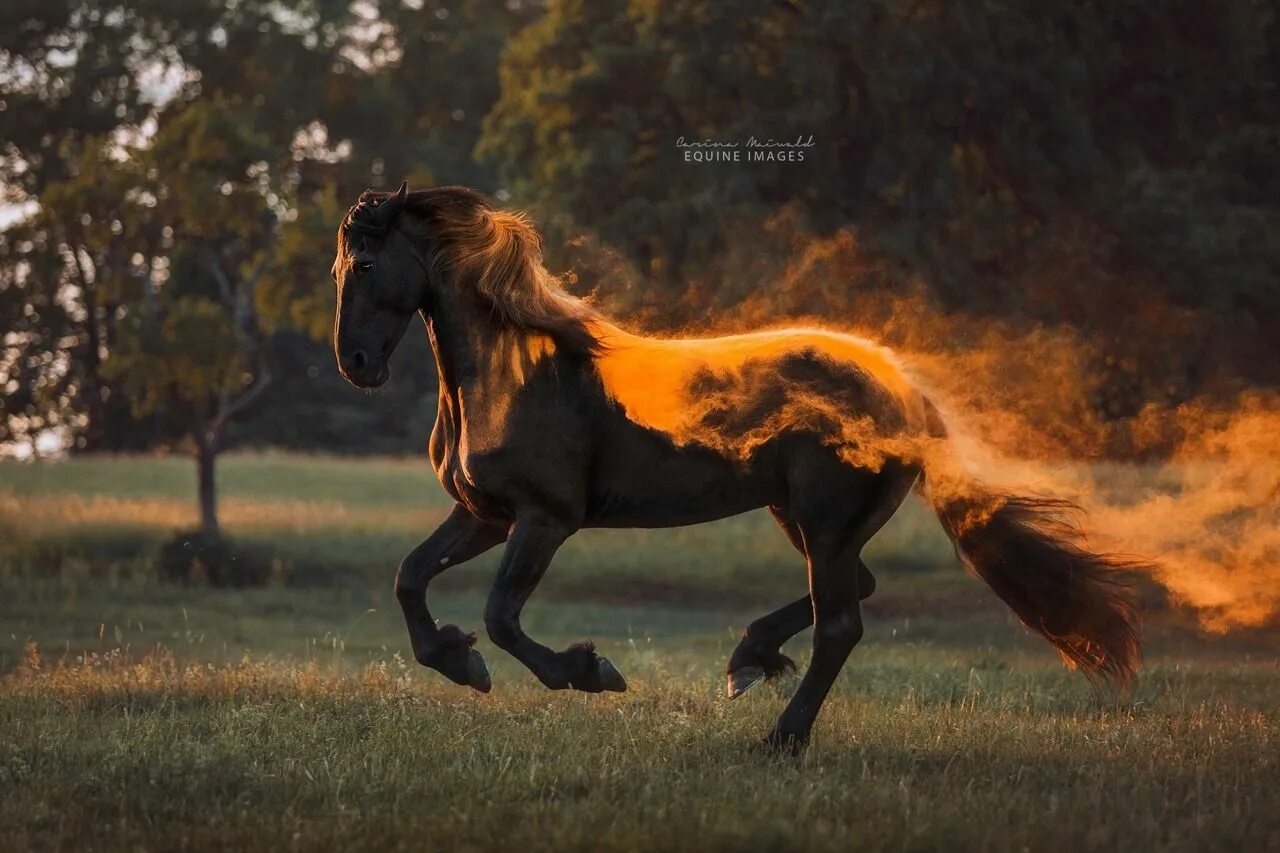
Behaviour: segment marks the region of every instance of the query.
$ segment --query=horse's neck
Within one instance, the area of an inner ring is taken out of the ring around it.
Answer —
[[[469,407],[503,404],[518,387],[523,384],[540,358],[553,349],[532,336],[515,332],[501,333],[494,329],[492,321],[487,316],[467,316],[467,312],[450,312],[428,318],[427,323],[429,335],[438,370],[441,396],[453,399],[465,398]]]
[[[440,393],[447,396],[456,396],[456,392],[477,370],[473,348],[465,335],[445,317],[425,315],[426,324],[430,342],[439,375]]]

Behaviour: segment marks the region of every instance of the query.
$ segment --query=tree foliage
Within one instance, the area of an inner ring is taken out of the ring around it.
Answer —
[[[1205,334],[1194,342],[1167,340],[1164,358],[1177,363],[1187,394],[1214,365],[1244,381],[1280,381],[1272,330],[1280,316],[1280,195],[1275,184],[1280,158],[1280,24],[1274,4],[1172,0],[1094,4],[993,0],[971,3],[782,0],[751,5],[695,0],[665,2],[554,0],[543,17],[516,37],[502,56],[502,95],[488,118],[478,152],[497,167],[519,201],[535,207],[551,227],[561,263],[583,263],[572,253],[576,235],[590,235],[619,250],[651,286],[627,296],[671,325],[687,322],[691,286],[703,304],[731,305],[767,291],[771,257],[843,229],[854,236],[860,253],[900,291],[921,281],[946,308],[1082,325],[1103,336],[1121,334],[1139,304],[1199,312]],[[810,135],[817,141],[803,163],[698,165],[683,162],[675,141]],[[771,240],[770,222],[786,209],[790,241]],[[868,283],[854,275],[832,285],[850,295]],[[1249,342],[1229,353],[1233,333]]]

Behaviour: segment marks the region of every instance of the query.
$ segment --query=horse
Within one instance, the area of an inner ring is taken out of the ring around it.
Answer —
[[[523,663],[545,687],[597,693],[627,689],[621,672],[587,640],[555,651],[526,634],[520,614],[564,541],[582,528],[661,528],[702,523],[766,507],[807,566],[809,593],[750,623],[727,663],[729,698],[795,667],[780,647],[812,625],[812,657],[788,704],[764,742],[770,749],[798,751],[807,743],[820,707],[864,629],[860,603],[877,584],[861,557],[863,548],[915,486],[932,506],[961,558],[1021,619],[1096,683],[1126,684],[1140,664],[1140,631],[1128,559],[1089,550],[1067,502],[985,485],[961,465],[940,411],[889,350],[856,336],[814,327],[777,328],[715,338],[658,338],[631,334],[607,319],[590,301],[567,294],[543,265],[540,235],[526,216],[499,208],[470,188],[446,187],[410,192],[404,183],[395,192],[365,191],[339,225],[332,275],[338,291],[333,346],[340,374],[359,388],[379,387],[390,377],[389,360],[415,314],[424,322],[438,372],[439,402],[428,453],[441,485],[455,503],[447,517],[399,566],[394,586],[416,661],[457,683],[488,693],[492,680],[471,632],[434,622],[427,605],[427,587],[438,574],[503,544],[500,565],[482,617],[491,642]]]

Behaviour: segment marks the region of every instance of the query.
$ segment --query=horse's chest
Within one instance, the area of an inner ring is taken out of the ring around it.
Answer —
[[[448,494],[478,517],[500,519],[509,515],[501,465],[496,463],[506,443],[503,429],[486,421],[463,417],[458,403],[441,407],[432,437],[431,458],[439,480]]]

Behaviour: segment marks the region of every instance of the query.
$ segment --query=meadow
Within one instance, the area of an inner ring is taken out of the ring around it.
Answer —
[[[482,638],[495,689],[487,697],[454,686],[412,664],[390,588],[396,564],[447,507],[423,459],[350,460],[269,454],[230,454],[222,467],[223,524],[235,539],[277,554],[282,570],[267,589],[222,589],[157,581],[150,555],[161,541],[194,521],[192,465],[184,458],[95,458],[0,466],[0,849],[658,849],[1280,849],[1280,677],[1274,633],[1203,637],[1176,613],[1152,613],[1147,667],[1127,697],[1101,697],[1017,625],[983,585],[960,570],[932,519],[911,501],[866,555],[880,586],[868,604],[868,635],[849,661],[803,758],[778,760],[753,748],[787,700],[792,680],[768,684],[731,703],[723,697],[724,662],[746,622],[804,590],[803,566],[768,517],[757,514],[675,531],[593,531],[571,539],[527,610],[526,628],[554,646],[591,636],[629,679],[626,695],[551,693]],[[492,556],[444,574],[432,592],[437,617],[476,630],[495,563]],[[786,650],[803,665],[809,638],[802,634]]]

